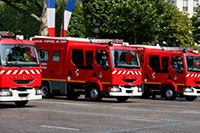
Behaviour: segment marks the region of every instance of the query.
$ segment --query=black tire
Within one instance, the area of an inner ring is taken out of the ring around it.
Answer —
[[[165,87],[165,93],[164,94],[166,99],[169,100],[175,100],[176,98],[175,90],[173,86],[169,85]]]
[[[144,85],[144,89],[141,97],[140,98],[144,99],[148,99],[149,98],[151,93],[148,89],[148,86],[146,85]]]
[[[20,107],[24,107],[28,102],[28,100],[26,101],[15,101],[16,106]]]
[[[117,102],[126,102],[127,101],[129,97],[123,96],[115,98],[119,101]]]
[[[68,86],[67,95],[67,99],[72,100],[77,100],[80,95],[81,95],[80,92],[75,92],[74,87],[71,85]]]
[[[193,101],[198,97],[196,96],[185,96],[185,99],[188,101]]]
[[[101,101],[102,99],[102,95],[101,97],[99,86],[97,85],[91,85],[89,95],[91,101]]]
[[[52,96],[50,92],[50,88],[48,83],[42,83],[41,87],[42,95],[43,98],[50,98]]]
[[[68,92],[67,97],[68,99],[73,100],[77,100],[78,98],[81,94],[79,92],[75,92],[72,90]]]

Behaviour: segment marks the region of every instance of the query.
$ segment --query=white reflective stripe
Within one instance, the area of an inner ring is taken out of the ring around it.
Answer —
[[[136,75],[138,75],[138,74],[135,70]]]
[[[36,73],[32,70],[30,70],[32,74],[34,74]]]
[[[117,72],[117,71],[116,70],[111,73],[114,74]]]
[[[25,71],[23,70],[22,70],[18,73],[21,74]]]
[[[28,74],[30,74],[28,70],[26,70],[24,71]]]
[[[197,75],[196,73],[194,77],[197,77]]]
[[[192,74],[191,76],[192,78],[194,74]]]
[[[121,74],[122,71],[120,71],[116,74]]]
[[[12,73],[15,74],[19,71],[17,70],[16,70]]]
[[[2,74],[6,71],[4,70],[2,70],[1,69],[0,74]]]
[[[127,74],[128,75],[131,71],[128,71]]]
[[[139,72],[138,72],[140,76],[141,74],[140,70]]]
[[[132,71],[131,72],[134,76],[134,72]]]
[[[40,74],[39,70],[36,70],[37,73]]]
[[[9,70],[6,74],[8,75],[9,74],[13,71],[11,70]]]
[[[200,74],[197,76],[200,77]]]
[[[190,74],[187,74],[186,77],[189,77]]]
[[[121,74],[125,74],[127,72],[125,71]]]

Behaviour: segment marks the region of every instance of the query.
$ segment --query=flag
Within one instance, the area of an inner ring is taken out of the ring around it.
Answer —
[[[76,0],[68,0],[64,14],[64,37],[66,37],[67,33],[67,31],[68,27],[72,12],[76,2]],[[60,35],[62,38],[62,27],[61,29]]]
[[[47,17],[48,31],[49,37],[55,37],[55,0],[47,0]]]

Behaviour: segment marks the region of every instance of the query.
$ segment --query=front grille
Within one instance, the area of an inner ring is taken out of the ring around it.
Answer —
[[[126,93],[132,93],[132,90],[127,90]]]
[[[27,97],[28,96],[27,92],[26,94],[19,94],[19,97]]]
[[[135,79],[121,79],[125,82],[135,82],[137,80]]]
[[[200,81],[193,81],[197,84],[200,84]]]
[[[13,80],[15,83],[20,84],[28,84],[32,82],[34,80]]]

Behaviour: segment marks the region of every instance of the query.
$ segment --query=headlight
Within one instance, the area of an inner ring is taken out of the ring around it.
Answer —
[[[42,95],[42,91],[38,88],[36,88],[36,95]]]
[[[193,92],[193,89],[189,88],[185,88],[185,90],[183,91],[188,92]]]
[[[113,92],[121,92],[121,88],[120,90],[119,86],[115,86],[111,87],[110,91]]]
[[[12,96],[12,92],[7,89],[4,89],[0,90],[0,96]]]
[[[138,87],[138,92],[142,92],[142,88],[140,87]]]

